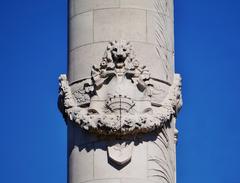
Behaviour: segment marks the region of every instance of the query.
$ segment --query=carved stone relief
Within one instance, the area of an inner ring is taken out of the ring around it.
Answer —
[[[134,142],[119,141],[119,143],[108,146],[108,154],[109,158],[117,164],[121,166],[126,164],[131,161],[132,154],[134,143]]]
[[[148,178],[153,181],[167,183],[171,183],[175,182],[174,178],[175,163],[173,159],[172,154],[170,149],[173,144],[170,144],[169,133],[167,132],[168,130],[166,126],[165,126],[161,129],[162,131],[157,135],[157,139],[155,141],[149,142],[148,147]]]
[[[60,75],[59,80],[60,89],[59,96],[59,108],[63,114],[66,121],[75,123],[84,129],[99,134],[119,136],[141,133],[146,133],[163,127],[165,123],[170,123],[171,119],[176,116],[182,104],[181,93],[181,76],[175,73],[173,84],[168,87],[168,92],[164,93],[161,89],[162,81],[151,77],[151,73],[145,66],[140,64],[136,57],[131,43],[124,41],[115,41],[109,43],[103,56],[98,65],[93,65],[91,71],[91,77],[87,79],[83,79],[70,85],[69,84],[66,75]]]

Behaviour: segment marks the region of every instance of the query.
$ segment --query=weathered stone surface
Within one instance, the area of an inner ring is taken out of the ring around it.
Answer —
[[[93,13],[91,12],[86,12],[71,19],[70,24],[70,50],[74,49],[80,46],[93,42]]]
[[[139,179],[143,178],[147,179],[147,162],[145,158],[146,158],[146,147],[145,143],[140,143],[142,144],[135,145],[133,149],[131,163],[130,161],[127,165],[121,166],[122,165],[117,165],[109,159],[107,152],[107,148],[110,142],[106,141],[102,141],[98,143],[95,143],[94,164],[94,171],[95,179],[99,179],[120,178],[135,178]],[[141,161],[138,160],[141,159]],[[111,145],[111,140],[110,143]]]
[[[138,54],[139,60],[146,60],[142,57],[148,57],[147,61],[152,63],[148,64],[154,68],[149,68],[156,77],[171,83],[173,78],[173,64],[171,60],[174,55],[173,30],[173,21],[172,16],[168,15],[172,6],[172,1],[158,0],[141,0],[137,1],[133,0],[127,1],[119,1],[109,0],[105,1],[101,0],[70,0],[70,15],[74,14],[75,16],[71,17],[69,22],[72,27],[70,30],[70,50],[69,69],[71,70],[69,78],[70,83],[84,78],[89,76],[85,74],[88,68],[92,66],[87,63],[96,62],[101,56],[94,53],[100,53],[101,48],[96,48],[99,43],[107,44],[109,41],[118,40],[126,40],[132,42]],[[169,62],[165,62],[165,65],[159,64],[158,68],[152,66],[158,63],[158,59],[166,59],[171,61]],[[162,49],[169,52],[159,55],[159,52],[163,52]],[[167,68],[169,77],[165,76],[166,66]],[[85,50],[87,53],[79,54],[81,50]],[[96,55],[89,57],[86,55]],[[82,72],[77,72],[74,70],[79,70]],[[88,47],[96,47],[92,49]]]
[[[133,142],[129,142],[123,141],[124,142],[119,142],[116,144],[110,145],[107,147],[108,153],[108,157],[115,163],[121,166],[126,164],[130,162],[132,157],[133,146]]]
[[[156,12],[148,11],[147,14],[147,40],[148,42],[156,45],[169,51],[170,52],[174,52],[173,41],[173,20],[168,17],[163,15]]]
[[[69,53],[69,59],[71,60],[69,63],[69,70],[71,70],[72,71],[68,73],[68,78],[70,83],[72,83],[78,81],[79,79],[83,79],[88,78],[90,77],[89,73],[91,72],[91,68],[95,63],[96,65],[96,60],[100,61],[102,57],[106,47],[107,43],[103,42],[100,43],[91,44],[83,46],[82,46],[73,50]]]
[[[69,51],[68,74],[60,76],[59,108],[62,113],[68,127],[68,183],[152,183],[156,182],[167,183],[175,183],[176,167],[176,145],[177,139],[176,118],[182,104],[181,91],[181,77],[174,72],[173,0],[69,0]]]
[[[123,8],[130,8],[139,9],[150,10],[154,11],[155,9],[153,1],[155,0],[142,0],[138,1],[134,0],[120,0],[120,7]]]
[[[146,41],[146,14],[147,13],[142,10],[132,9],[106,9],[102,10],[95,11],[94,16],[94,41],[97,42],[101,41],[120,40],[138,41],[143,42],[141,41]],[[134,21],[137,20],[139,21]]]
[[[93,160],[93,149],[87,148],[87,146],[83,147],[79,147],[75,146],[72,150],[69,156],[69,183],[84,182],[82,181],[92,180],[94,175],[93,172],[93,165],[94,167]]]
[[[72,0],[73,3],[73,7],[71,11],[73,11],[72,15],[77,15],[83,13],[87,11],[91,11],[100,9],[104,9],[115,8],[119,7],[119,0]]]
[[[101,180],[95,180],[91,181],[79,182],[82,183],[121,183],[121,180],[119,179],[101,179],[103,180],[99,179]]]
[[[173,80],[174,70],[174,56],[172,52],[170,52],[163,48],[157,48],[152,44],[147,44],[143,42],[132,42],[132,44],[136,53],[136,57],[142,65],[144,64],[151,72],[151,76],[167,82],[171,84]],[[70,83],[72,83],[85,78],[89,78],[89,74],[92,66],[100,61],[107,46],[109,42],[100,42],[91,44],[79,47],[75,49],[71,50],[69,57],[70,61],[69,62],[69,70],[72,70],[68,74],[68,78]],[[162,89],[167,92],[168,90],[167,86],[162,85]],[[159,65],[156,68],[156,62]],[[161,62],[158,61],[161,60]]]
[[[123,179],[122,178],[121,183],[157,183],[155,181],[151,181],[147,179],[143,179],[131,178],[133,179],[125,178],[127,179]]]

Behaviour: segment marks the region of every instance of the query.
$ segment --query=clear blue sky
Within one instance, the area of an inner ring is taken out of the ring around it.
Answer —
[[[67,25],[66,0],[12,0],[10,1],[1,1],[0,12],[1,25],[0,30],[0,66],[1,86],[0,93],[1,99],[0,112],[1,116],[0,139],[0,183],[66,183],[66,127],[57,108],[58,74],[66,72],[67,46]],[[240,48],[240,0],[175,0],[175,29],[176,71],[183,75],[183,84],[184,106],[178,118],[179,140],[177,153],[178,183],[240,183],[240,174],[239,170],[240,158],[240,121],[238,117],[240,105],[240,80],[239,76],[240,68],[239,58]]]

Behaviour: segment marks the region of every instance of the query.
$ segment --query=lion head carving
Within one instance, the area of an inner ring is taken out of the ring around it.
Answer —
[[[114,64],[115,67],[118,68],[123,68],[127,63],[131,63],[135,57],[135,55],[132,46],[129,42],[122,40],[121,41],[117,41],[109,42],[109,43],[105,52],[103,60],[107,61],[106,62]]]

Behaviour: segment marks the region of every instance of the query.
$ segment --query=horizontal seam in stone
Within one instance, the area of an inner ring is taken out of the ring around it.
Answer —
[[[144,11],[148,10],[146,11],[157,13],[170,19],[170,20],[175,21],[172,19],[174,18],[164,13],[160,12],[158,13],[159,12],[154,10],[148,9],[139,8],[127,7],[110,7],[108,8],[104,8],[94,9],[90,9],[76,14],[69,17],[70,20],[82,14],[87,13],[93,11],[109,10],[110,9],[123,9],[138,10]]]
[[[79,183],[84,183],[98,181],[110,180],[114,180],[118,181],[118,179],[121,183],[123,180],[142,180],[154,183],[155,183],[159,182],[157,181],[150,180],[146,178],[144,179],[139,178],[135,177],[137,178],[131,177],[126,177],[122,178],[123,177],[119,178],[108,178],[94,179],[90,180],[82,181]]]
[[[147,178],[143,179],[139,178],[128,177],[124,178],[126,177],[120,179],[122,180],[120,181],[125,180],[143,180],[149,182],[155,183],[159,183],[159,181],[157,181],[151,180]]]
[[[90,180],[82,181],[79,183],[84,183],[97,181],[110,180],[117,180],[121,181],[121,179],[119,178],[104,178],[100,179],[94,179]]]
[[[94,44],[105,43],[107,43],[111,40],[107,41],[99,41],[87,43],[81,45],[69,50],[69,52],[73,52],[73,51],[82,47]],[[131,41],[129,42],[135,43],[139,43],[146,44],[150,45],[157,46],[156,44],[148,42],[140,41]],[[159,47],[173,54],[175,53],[175,52],[168,49],[162,46],[163,47]]]

